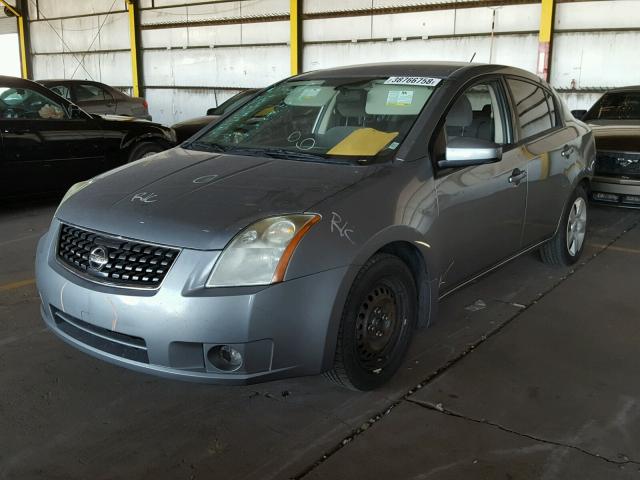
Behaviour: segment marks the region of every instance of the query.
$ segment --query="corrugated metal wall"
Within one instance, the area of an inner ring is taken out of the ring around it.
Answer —
[[[221,0],[214,2],[199,0],[140,0],[144,77],[147,98],[154,118],[167,124],[203,113],[243,88],[264,86],[289,75],[289,0]],[[540,3],[502,0],[478,7],[478,0],[469,3],[475,8],[448,8],[452,3],[441,0],[305,0],[303,7],[303,66],[304,70],[375,61],[412,60],[454,60],[501,63],[536,71]],[[604,0],[559,3],[556,11],[551,83],[562,92],[572,108],[586,107],[596,99],[603,88],[640,83],[640,0]],[[30,0],[30,9],[34,71],[37,78],[91,78],[122,87],[131,87],[128,21],[123,0]],[[456,5],[461,7],[472,0],[459,0]]]

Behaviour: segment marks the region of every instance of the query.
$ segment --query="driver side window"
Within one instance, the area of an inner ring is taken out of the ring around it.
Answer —
[[[456,137],[470,137],[495,143],[502,146],[507,143],[508,135],[506,131],[505,113],[500,103],[496,85],[492,82],[474,85],[459,96],[447,114],[444,131],[446,135],[447,144]]]
[[[451,168],[456,166],[450,164],[445,167],[441,162],[445,160],[447,148],[468,148],[472,145],[481,148],[489,148],[500,147],[511,142],[511,134],[509,127],[508,112],[502,89],[498,81],[489,81],[478,83],[468,88],[456,98],[447,113],[442,126],[435,139],[432,149],[433,157],[441,168]],[[465,166],[469,162],[461,162],[459,166]]]
[[[60,104],[34,90],[27,88],[14,88],[0,87],[0,118],[12,120],[44,120],[48,119],[59,120],[68,118],[66,111]]]

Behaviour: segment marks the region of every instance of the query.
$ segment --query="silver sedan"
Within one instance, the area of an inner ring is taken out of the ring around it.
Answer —
[[[44,321],[60,338],[88,354],[128,368],[174,378],[230,384],[322,373],[348,388],[372,390],[385,382],[399,369],[416,328],[428,326],[436,314],[438,299],[520,254],[537,248],[546,263],[568,265],[577,261],[584,249],[587,220],[587,198],[596,150],[590,129],[572,116],[552,88],[538,78],[522,70],[501,66],[446,63],[398,63],[339,68],[302,74],[271,86],[179,147],[136,162],[75,185],[64,198],[37,250],[36,269]]]

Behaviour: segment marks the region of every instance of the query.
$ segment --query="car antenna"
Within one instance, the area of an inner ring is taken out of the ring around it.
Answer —
[[[472,63],[475,57],[477,52],[474,52],[474,53],[469,61],[469,63]]]

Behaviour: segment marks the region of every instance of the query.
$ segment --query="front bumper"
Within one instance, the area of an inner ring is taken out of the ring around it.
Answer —
[[[267,287],[204,288],[204,283],[219,252],[182,250],[158,290],[141,290],[103,285],[75,275],[60,264],[56,258],[56,247],[60,224],[54,220],[50,230],[39,242],[36,259],[36,280],[42,302],[41,313],[46,325],[67,343],[97,358],[135,370],[173,378],[213,383],[244,384],[286,377],[320,373],[334,343],[330,339],[341,310],[341,289],[348,267],[334,269]],[[238,370],[231,372],[220,370],[208,358],[209,349],[228,344],[243,354],[243,363]]]
[[[591,183],[591,198],[594,202],[609,205],[632,208],[640,208],[640,180],[626,179],[617,177],[601,176],[594,176]]]

